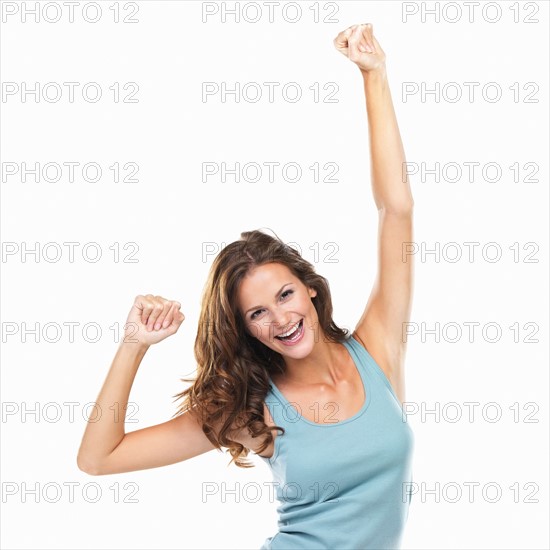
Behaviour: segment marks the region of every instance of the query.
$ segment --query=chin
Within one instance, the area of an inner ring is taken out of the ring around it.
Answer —
[[[282,350],[276,350],[283,355],[291,356],[292,357],[298,359],[307,357],[314,349],[314,341],[308,339],[306,335],[304,335],[304,339],[299,343],[295,346],[281,346]]]

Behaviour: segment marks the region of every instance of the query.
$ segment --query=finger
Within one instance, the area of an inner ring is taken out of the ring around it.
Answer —
[[[361,30],[362,27],[359,25],[354,28],[352,33],[348,40],[349,48],[350,58],[355,58],[362,53],[360,48],[361,46],[362,31]]]
[[[178,328],[182,323],[185,318],[185,316],[180,310],[176,311],[175,315],[170,326]]]
[[[374,53],[374,49],[372,46],[371,36],[369,30],[369,24],[363,24],[360,26],[361,34],[361,38],[358,47],[361,52]]]
[[[178,301],[173,301],[171,306],[164,318],[164,319],[159,318],[158,322],[162,322],[162,328],[166,328],[170,325],[177,314],[181,305]]]
[[[348,45],[348,40],[352,33],[355,26],[352,26],[347,29],[339,33],[334,40],[334,45],[343,53],[348,53],[346,52]]]
[[[171,324],[174,317],[175,312],[179,310],[175,307],[176,302],[172,302],[172,304],[170,308],[162,320],[162,316],[158,318],[157,324],[160,323],[162,324],[162,328],[165,328]]]
[[[155,328],[160,324],[162,329],[164,329],[170,325],[174,316],[174,311],[176,310],[177,311],[174,306],[174,304],[172,304],[170,308],[167,312],[165,316],[161,315],[157,321]]]
[[[150,331],[157,327],[156,326],[157,320],[161,314],[169,309],[171,302],[170,302],[159,297],[156,297],[154,305],[153,310],[148,320],[147,326],[147,330]]]
[[[374,53],[376,50],[376,46],[373,31],[373,26],[371,23],[367,23],[366,26],[366,31],[367,39],[368,43],[373,51]]]
[[[140,298],[139,303],[136,307],[141,310],[141,321],[143,325],[147,325],[149,317],[154,307],[154,301],[148,297],[152,295],[148,295]]]
[[[171,321],[167,326],[163,326],[163,328],[172,332],[176,332],[179,327],[182,323],[185,318],[184,314],[176,308],[174,314],[170,313],[165,320],[166,321],[171,316]]]
[[[172,309],[174,301],[170,301],[166,300],[168,301],[164,301],[164,307],[163,309],[156,320],[154,324],[154,328],[155,330],[159,330],[164,327],[163,326],[164,322],[166,318],[169,314]]]

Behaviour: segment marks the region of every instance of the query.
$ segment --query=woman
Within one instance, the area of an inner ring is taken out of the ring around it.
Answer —
[[[241,239],[226,246],[214,260],[203,294],[195,351],[198,377],[177,396],[185,398],[175,418],[164,423],[125,434],[123,422],[112,423],[105,414],[86,427],[77,460],[80,469],[95,476],[153,468],[183,461],[211,450],[227,447],[237,467],[251,467],[245,459],[251,449],[272,469],[279,503],[279,532],[265,540],[262,548],[348,548],[398,548],[410,501],[407,489],[411,478],[412,433],[403,416],[405,344],[402,339],[402,324],[409,320],[412,294],[412,263],[401,259],[403,243],[411,242],[413,202],[408,180],[400,175],[405,158],[386,75],[385,54],[373,34],[371,24],[351,26],[334,38],[335,47],[359,67],[364,84],[370,141],[373,195],[379,214],[379,257],[377,278],[363,314],[352,334],[334,324],[329,284],[295,250],[261,231],[242,232]],[[127,319],[125,339],[121,342],[96,403],[103,411],[115,402],[127,404],[130,390],[142,358],[150,346],[176,333],[184,318],[178,302],[149,294],[137,297]]]

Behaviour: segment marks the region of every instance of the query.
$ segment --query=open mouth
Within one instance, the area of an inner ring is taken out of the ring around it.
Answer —
[[[303,318],[295,327],[284,336],[276,336],[274,337],[284,342],[294,342],[298,340],[301,336],[303,332]]]

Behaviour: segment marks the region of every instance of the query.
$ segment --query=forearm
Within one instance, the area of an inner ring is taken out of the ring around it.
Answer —
[[[90,416],[79,450],[77,462],[91,464],[99,461],[110,454],[125,436],[125,428],[124,424],[130,391],[140,364],[148,348],[146,345],[122,343],[119,346]]]
[[[371,181],[374,200],[378,209],[401,212],[410,210],[414,204],[407,174],[403,174],[405,155],[392,100],[385,65],[381,68],[366,72],[361,71],[363,80],[367,112],[371,162]]]

